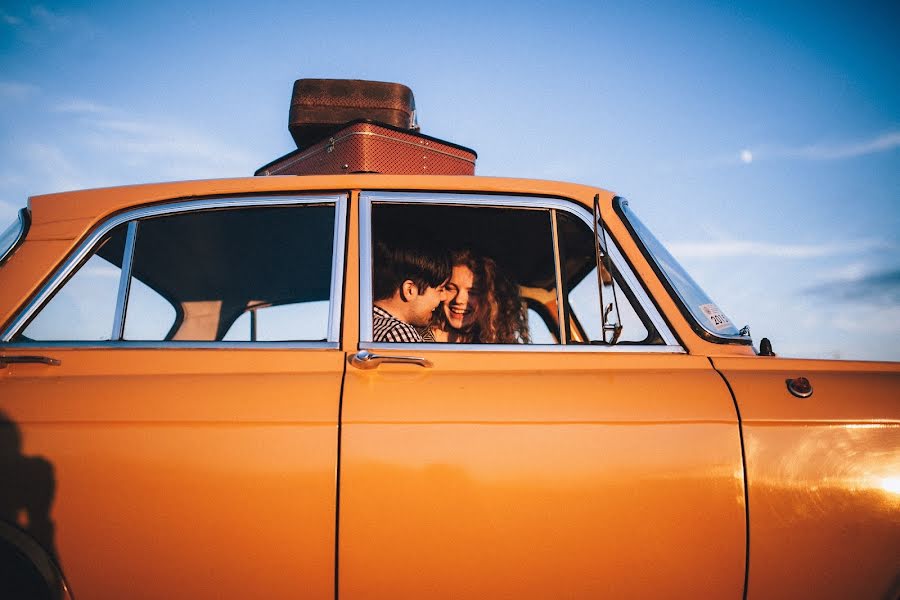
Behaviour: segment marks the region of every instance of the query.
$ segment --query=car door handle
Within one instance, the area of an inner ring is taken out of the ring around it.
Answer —
[[[350,357],[349,361],[352,366],[361,369],[372,369],[377,367],[383,363],[390,363],[413,364],[423,367],[429,368],[433,366],[432,362],[422,357],[381,355],[372,353],[366,350],[361,350]]]
[[[61,361],[60,360],[44,356],[0,356],[0,369],[5,368],[9,364],[17,363],[18,364],[26,363],[37,364],[43,364],[51,366],[61,366]]]

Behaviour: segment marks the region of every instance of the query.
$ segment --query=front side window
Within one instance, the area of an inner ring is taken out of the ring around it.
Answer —
[[[545,335],[546,327],[535,322],[538,314],[531,306],[556,305],[557,289],[550,210],[499,207],[428,204],[378,203],[372,207],[372,259],[373,342],[445,342],[471,344],[500,344],[559,343],[558,336]]]
[[[388,343],[392,342],[563,346],[606,346],[601,332],[604,309],[600,304],[599,284],[602,280],[605,299],[612,298],[614,281],[622,333],[617,342],[620,347],[675,344],[660,334],[661,318],[651,319],[621,272],[606,273],[598,279],[593,231],[586,210],[554,199],[451,195],[384,193],[370,193],[369,213],[371,238],[364,246],[363,269],[371,274],[371,313],[367,315],[364,295],[361,320],[371,319],[371,329],[363,328],[363,343]]]
[[[118,225],[93,247],[89,255],[12,341],[24,341],[253,342],[320,342],[332,339],[331,312],[334,283],[336,204],[306,200],[263,199],[253,198],[250,206],[241,206],[239,198],[207,210],[198,202],[197,209],[155,214]],[[277,205],[290,200],[295,204]]]

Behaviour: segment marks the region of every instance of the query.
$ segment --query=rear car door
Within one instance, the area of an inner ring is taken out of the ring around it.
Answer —
[[[92,598],[162,598],[333,597],[338,409],[344,361],[338,346],[347,201],[344,195],[258,195],[192,199],[132,209],[103,219],[54,272],[36,297],[22,307],[3,333],[0,358],[0,429],[3,433],[2,520],[32,541],[61,571],[75,595]],[[12,259],[23,262],[41,251],[41,241],[26,239]]]
[[[384,192],[362,194],[360,206],[360,349],[369,353],[352,358],[345,379],[340,470],[339,595],[343,598],[625,597],[742,598],[745,560],[745,512],[740,437],[733,402],[726,386],[706,358],[686,355],[614,244],[615,277],[632,311],[618,346],[599,344],[600,315],[590,213],[576,203],[552,198]],[[522,301],[528,305],[530,344],[396,344],[372,341],[372,248],[375,243],[398,245],[425,240],[489,255],[517,282]],[[371,354],[398,359],[371,367]]]

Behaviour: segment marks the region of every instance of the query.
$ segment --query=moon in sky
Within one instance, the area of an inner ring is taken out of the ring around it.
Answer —
[[[745,149],[740,152],[740,159],[743,163],[748,164],[753,161],[753,155],[751,151],[747,149]]]

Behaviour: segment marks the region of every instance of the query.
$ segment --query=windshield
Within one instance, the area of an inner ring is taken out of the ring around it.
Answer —
[[[701,334],[706,333],[714,336],[713,341],[721,341],[744,343],[751,343],[750,338],[741,335],[735,326],[660,242],[630,209],[626,200],[619,198],[616,203],[616,208],[644,248],[645,252],[652,261],[659,272],[664,275],[664,281],[680,302],[682,312],[686,314],[695,326],[702,328]]]
[[[2,264],[11,253],[17,244],[24,236],[28,222],[26,209],[21,209],[16,220],[0,233],[0,264]]]

